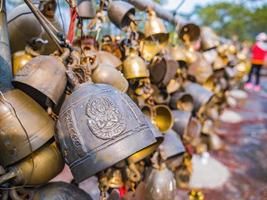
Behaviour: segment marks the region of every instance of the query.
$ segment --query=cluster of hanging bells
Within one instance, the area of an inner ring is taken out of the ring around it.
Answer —
[[[80,189],[76,185],[94,176],[98,178],[99,196],[103,199],[136,196],[140,199],[151,200],[171,200],[175,198],[177,187],[187,187],[192,170],[191,161],[192,153],[204,153],[199,146],[208,145],[202,140],[203,135],[213,137],[213,126],[225,105],[228,91],[237,85],[246,72],[246,60],[233,45],[221,44],[219,37],[208,27],[199,27],[191,22],[183,26],[177,31],[181,44],[170,44],[169,35],[163,22],[152,9],[148,8],[143,33],[138,30],[134,7],[125,1],[101,1],[96,13],[91,0],[78,1],[78,6],[71,0],[69,5],[76,10],[80,20],[91,20],[90,28],[100,31],[105,10],[110,21],[127,34],[125,38],[109,36],[104,37],[101,44],[92,36],[77,36],[72,43],[59,34],[62,30],[55,16],[56,5],[54,0],[43,1],[38,5],[25,0],[26,4],[16,7],[0,23],[7,29],[2,29],[4,34],[9,34],[12,63],[13,79],[4,83],[4,76],[1,82],[0,111],[0,166],[0,186],[6,189],[0,194],[2,199],[10,198],[14,200],[23,199],[93,199],[89,194]],[[47,183],[63,170],[65,164],[69,166],[75,184],[59,182]],[[11,57],[6,53],[2,53],[0,57],[11,63]],[[11,70],[11,65],[1,65],[1,71]],[[5,16],[4,8],[0,13]],[[120,196],[115,192],[119,190]]]

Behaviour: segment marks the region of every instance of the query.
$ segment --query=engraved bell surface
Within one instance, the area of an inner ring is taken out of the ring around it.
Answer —
[[[69,98],[64,103],[61,109],[57,126],[57,137],[65,160],[70,167],[76,181],[79,182],[109,167],[156,142],[153,134],[150,130],[141,111],[127,95],[110,86],[103,84],[93,84],[85,83],[77,87]]]

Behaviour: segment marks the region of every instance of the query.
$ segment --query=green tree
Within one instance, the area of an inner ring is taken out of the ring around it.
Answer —
[[[203,25],[211,26],[213,28],[221,35],[225,37],[230,38],[236,34],[240,40],[253,40],[253,39],[257,33],[267,31],[267,5],[261,7],[256,9],[252,10],[242,4],[237,4],[225,2],[221,2],[212,4],[202,8],[197,13]]]

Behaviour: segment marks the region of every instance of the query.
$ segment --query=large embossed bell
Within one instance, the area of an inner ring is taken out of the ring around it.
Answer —
[[[36,151],[31,155],[30,155],[23,160],[7,168],[8,173],[0,177],[0,183],[5,183],[3,182],[10,181],[14,185],[38,185],[46,183],[53,178],[63,170],[64,165],[64,161],[60,152],[55,142],[45,144],[45,145]]]
[[[193,110],[194,106],[194,101],[192,95],[191,95],[188,93],[184,92],[180,92],[178,91],[171,95],[170,106],[171,108],[176,109],[183,111],[191,112]]]
[[[165,86],[167,86],[169,82],[176,74],[178,67],[179,69],[178,63],[174,60],[163,57],[164,58],[157,58],[149,65],[149,69],[150,73],[151,82],[155,84],[161,84]]]
[[[128,88],[129,85],[127,80],[124,77],[122,73],[113,67],[106,65],[100,65],[93,71],[92,76],[92,78],[93,82],[97,83],[101,83],[108,84],[114,87],[123,92],[126,92]]]
[[[194,110],[197,111],[203,106],[207,104],[212,98],[214,95],[215,94],[200,85],[196,83],[187,83],[185,86],[185,91],[190,94],[191,94],[194,100]]]
[[[203,27],[201,27],[201,36],[200,34],[201,42],[201,48],[204,50],[209,50],[213,48],[216,48],[220,43],[220,39],[216,33],[215,34],[214,30],[209,27],[205,26]]]
[[[63,182],[51,182],[47,184],[40,187],[35,190],[37,190],[34,195],[33,198],[33,200],[61,200],[65,199],[72,200],[78,200],[76,199],[83,200],[92,200],[92,198],[83,190],[72,184],[67,183]]]
[[[191,42],[193,42],[199,39],[200,37],[200,31],[201,33],[199,26],[196,26],[198,25],[192,23],[188,23],[181,27],[179,34],[179,38],[187,44]]]
[[[91,19],[95,17],[96,13],[96,11],[93,4],[93,0],[78,0],[77,3],[78,6],[77,6],[79,18],[80,17],[84,19]]]
[[[145,37],[146,39],[150,39],[155,42],[156,40],[158,43],[159,44],[163,44],[167,42],[169,36],[167,31],[164,25],[162,20],[157,17],[155,12],[153,10],[149,9],[147,15],[148,13],[148,18],[145,23],[144,31]]]
[[[125,94],[108,85],[102,84],[92,84],[86,83],[78,86],[71,95],[64,103],[60,111],[57,127],[57,137],[65,160],[70,167],[75,180],[79,182],[111,166],[156,142],[153,134],[150,130],[144,116],[135,103]]]
[[[167,132],[173,125],[173,118],[172,113],[168,106],[162,105],[157,105],[153,107],[148,105],[144,105],[141,109],[143,113],[151,119],[152,123],[156,125],[162,133],[163,132]]]
[[[60,99],[65,89],[67,81],[66,74],[65,75],[66,69],[62,62],[57,58],[53,56],[37,56],[27,63],[22,69],[18,71],[12,82],[15,87],[23,91],[37,101],[41,105],[44,107],[48,107],[46,102],[50,101],[56,105]]]
[[[149,77],[149,72],[146,65],[144,60],[140,57],[136,51],[131,51],[128,57],[124,60],[123,65],[123,73],[126,79],[143,78]]]
[[[109,6],[108,9],[108,16],[111,22],[113,22],[117,27],[122,28],[123,28],[130,25],[131,22],[135,13],[135,11],[134,7],[130,4],[126,2],[122,1],[112,1]]]
[[[148,176],[145,181],[145,195],[144,200],[171,200],[175,199],[176,181],[175,181],[173,173],[163,164],[162,165],[159,169],[153,168],[149,175]]]
[[[18,6],[10,11],[7,16],[8,20],[8,29],[10,40],[11,52],[13,53],[24,49],[27,44],[27,42],[31,40],[31,39],[39,36],[42,32],[42,28],[38,21],[35,17],[31,12],[29,8],[24,4]]]
[[[24,51],[19,51],[15,53],[12,56],[12,61],[13,65],[12,67],[13,75],[16,75],[17,71],[18,71],[27,63],[33,58],[32,55],[31,55]]]
[[[157,127],[153,124],[152,124],[151,120],[147,117],[146,116],[146,120],[150,129],[152,132],[157,142],[142,150],[134,154],[127,159],[129,163],[136,163],[142,160],[152,154],[162,142],[164,137]]]
[[[11,90],[3,94],[4,97],[0,97],[0,128],[1,126],[0,135],[0,149],[1,153],[0,160],[0,164],[3,166],[7,166],[12,164],[28,156],[31,152],[31,147],[33,151],[39,148],[52,138],[54,133],[54,124],[52,120],[48,115],[37,103],[24,93],[19,90]],[[29,141],[32,144],[30,149]],[[28,142],[27,135],[30,138]]]

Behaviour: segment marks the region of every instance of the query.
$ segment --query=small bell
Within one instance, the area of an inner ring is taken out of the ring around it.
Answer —
[[[94,8],[93,0],[78,0],[77,2],[78,16],[84,19],[91,19],[95,17],[96,13],[95,6]]]
[[[194,101],[192,95],[188,94],[190,93],[180,92],[178,91],[171,95],[170,106],[171,108],[176,109],[183,111],[190,112],[193,110],[194,105]]]
[[[13,70],[13,75],[15,76],[17,72],[18,71],[27,63],[33,58],[32,55],[27,53],[28,52],[23,51],[19,51],[15,53],[12,56],[13,69],[12,72]]]
[[[205,27],[201,27],[201,37],[200,35],[201,41],[201,47],[204,51],[212,49],[217,47],[220,43],[220,39],[213,29],[209,28],[211,27],[203,26]]]
[[[181,27],[179,34],[179,38],[187,44],[195,41],[199,39],[200,37],[200,30],[199,26],[196,26],[198,25],[192,23],[188,23]]]

